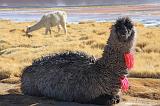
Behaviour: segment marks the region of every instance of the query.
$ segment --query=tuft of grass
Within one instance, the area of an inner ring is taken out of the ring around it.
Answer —
[[[141,79],[142,78],[129,78],[130,86],[129,92],[127,92],[127,96],[128,95],[135,97],[146,98],[155,100],[159,100],[160,98],[160,93],[159,89],[160,85],[160,80],[158,79],[145,78]]]
[[[94,40],[89,40],[84,43],[87,45],[91,45],[97,41]]]
[[[146,71],[138,70],[140,71],[130,72],[129,77],[134,78],[153,78],[160,79],[160,73],[158,72],[151,71],[145,70]]]
[[[2,70],[1,68],[0,73],[0,80],[5,79],[10,77],[12,72],[6,70]]]
[[[90,39],[86,36],[82,37],[78,40],[86,40]]]
[[[139,47],[141,49],[145,48],[147,44],[146,42],[139,42],[141,43],[137,43],[137,47]]]
[[[4,79],[0,81],[1,83],[5,83],[14,84],[20,83],[20,78],[18,77],[12,77],[10,78]]]
[[[96,49],[94,48],[98,49],[102,49],[103,50],[105,46],[105,44],[103,43],[99,43],[91,45],[91,48]]]

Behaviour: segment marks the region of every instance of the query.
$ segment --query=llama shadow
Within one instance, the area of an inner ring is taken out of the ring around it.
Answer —
[[[55,33],[54,37],[59,37],[64,35],[65,34]]]
[[[53,100],[55,99],[52,99],[44,97],[36,97],[30,96],[19,94],[8,94],[4,95],[0,95],[0,106],[97,106],[99,105],[87,104],[82,104],[70,102],[58,102]]]
[[[29,38],[33,36],[34,35],[28,34],[24,34],[21,36],[25,36]]]

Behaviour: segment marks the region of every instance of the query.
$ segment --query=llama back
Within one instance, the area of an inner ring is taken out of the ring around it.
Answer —
[[[96,60],[93,56],[90,56],[83,52],[77,52],[68,51],[58,54],[59,53],[53,54],[52,54],[39,58],[35,60],[34,61],[32,64],[33,65],[45,65],[45,63],[50,63],[50,61],[52,65],[54,64],[56,65],[67,62],[74,63],[72,62],[77,62],[77,64],[87,64],[85,63],[90,64],[94,64]]]
[[[67,18],[67,13],[64,11],[57,11],[53,12],[55,13],[64,21],[62,22],[66,22]]]
[[[90,68],[95,63],[95,59],[91,56],[86,55],[85,53],[79,52],[66,52],[64,53],[47,56],[43,58],[43,57],[35,61],[34,61],[32,65],[24,69],[24,71],[22,77],[22,91],[24,94],[33,95],[37,96],[42,95],[49,97],[52,97],[57,99],[60,100],[74,101],[85,102],[95,97],[96,92],[98,96],[98,92],[91,90],[97,85],[96,80],[97,79],[91,80],[93,76],[91,73],[93,73]],[[91,89],[89,93],[88,89]]]

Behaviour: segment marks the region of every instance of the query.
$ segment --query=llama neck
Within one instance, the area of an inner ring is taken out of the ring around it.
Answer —
[[[119,75],[124,73],[118,73],[121,71],[115,71],[118,70],[126,70],[127,68],[125,64],[124,55],[125,52],[118,49],[115,49],[110,46],[111,45],[106,45],[103,53],[102,56],[97,62],[100,67],[106,69],[106,71],[111,71],[108,73],[113,73]]]
[[[111,46],[107,45],[104,50],[104,52],[102,56],[102,57],[97,60],[94,68],[98,74],[96,75],[99,75],[97,79],[98,79],[103,82],[100,82],[104,84],[102,84],[103,86],[104,91],[105,89],[105,93],[112,95],[113,94],[117,94],[119,92],[120,86],[120,81],[119,83],[120,76],[126,74],[126,71],[119,71],[122,70],[126,70],[127,68],[125,64],[125,62],[124,57],[122,52],[117,50],[116,52]]]
[[[44,27],[44,17],[42,17],[42,18],[39,22],[29,28],[31,29],[30,32],[40,29],[40,28]]]
[[[111,32],[111,34],[104,49],[102,56],[98,61],[97,59],[97,63],[101,68],[105,68],[107,72],[108,71],[112,71],[108,73],[118,74],[116,75],[122,75],[126,74],[126,71],[125,71],[127,68],[125,59],[125,55],[128,53],[129,53],[133,52],[135,47],[135,43],[134,38],[135,40],[135,34],[133,38],[130,42],[119,42],[116,37],[118,35],[116,35],[114,26],[113,25]],[[118,70],[117,71],[117,72],[114,71]]]

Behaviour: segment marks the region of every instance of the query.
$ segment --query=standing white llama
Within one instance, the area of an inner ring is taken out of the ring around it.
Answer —
[[[51,27],[57,26],[58,28],[58,32],[60,31],[60,27],[61,25],[66,35],[67,33],[66,25],[67,17],[67,13],[63,11],[55,11],[55,12],[44,15],[43,16],[39,22],[38,22],[34,25],[27,28],[26,32],[27,34],[31,32],[39,29],[44,27],[46,28],[45,33],[47,36],[48,32],[49,31],[51,35]]]

